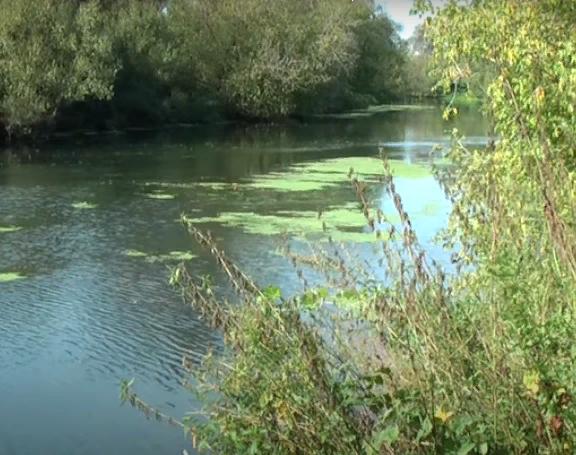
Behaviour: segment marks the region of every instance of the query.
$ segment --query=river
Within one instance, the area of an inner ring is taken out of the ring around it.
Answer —
[[[277,232],[270,231],[270,220],[278,220],[277,214],[314,210],[326,205],[355,200],[347,184],[286,190],[275,183],[267,190],[265,177],[324,162],[344,164],[377,155],[379,147],[400,164],[397,185],[409,212],[420,213],[414,223],[423,243],[437,260],[446,260],[445,252],[428,240],[445,223],[450,206],[432,176],[409,170],[424,160],[435,142],[447,144],[454,125],[465,133],[471,146],[485,143],[486,124],[477,112],[465,112],[454,121],[444,122],[438,109],[316,119],[306,124],[257,128],[218,126],[116,136],[64,138],[23,152],[4,154],[0,168],[0,455],[94,455],[108,453],[127,455],[180,454],[183,448],[191,450],[180,429],[146,419],[139,411],[118,405],[118,379],[136,377],[136,391],[152,405],[179,418],[195,404],[179,384],[181,358],[185,353],[197,360],[209,344],[218,342],[217,336],[202,324],[167,283],[169,266],[181,251],[194,256],[189,267],[198,274],[217,273],[213,260],[197,246],[176,220],[183,211],[201,219],[213,231],[221,246],[261,284],[278,284],[287,292],[296,292],[301,285],[290,263],[276,253]],[[271,216],[251,225],[238,220],[238,212]],[[242,186],[257,175],[261,186]],[[361,224],[354,232],[363,233]]]

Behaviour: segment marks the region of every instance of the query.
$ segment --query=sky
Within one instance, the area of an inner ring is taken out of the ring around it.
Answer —
[[[393,20],[403,25],[404,29],[401,33],[401,37],[406,39],[410,37],[412,34],[416,25],[418,25],[421,21],[417,15],[411,16],[409,13],[413,4],[412,0],[380,0],[378,3],[383,7],[384,11],[388,13]],[[437,5],[442,3],[441,0],[434,0],[433,4]]]

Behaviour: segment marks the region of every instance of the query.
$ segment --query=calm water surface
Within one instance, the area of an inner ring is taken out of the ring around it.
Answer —
[[[186,354],[198,359],[209,344],[218,342],[217,336],[204,326],[167,285],[168,272],[166,264],[126,256],[123,251],[131,249],[161,254],[188,249],[199,256],[190,264],[197,273],[217,273],[212,259],[196,247],[176,220],[182,211],[211,217],[222,211],[266,211],[269,207],[294,209],[295,197],[232,200],[186,186],[170,189],[173,199],[150,199],[143,196],[150,183],[233,182],[251,175],[280,170],[297,163],[349,156],[373,156],[383,146],[392,157],[412,162],[425,159],[434,143],[448,143],[450,129],[456,125],[467,134],[470,145],[484,144],[485,124],[477,113],[464,113],[455,124],[443,122],[439,110],[387,114],[368,118],[324,120],[305,125],[250,130],[216,128],[114,138],[71,139],[9,158],[5,156],[0,169],[0,226],[20,226],[19,232],[0,232],[0,272],[17,272],[28,278],[0,283],[0,454],[92,455],[109,453],[127,455],[178,454],[188,446],[180,429],[149,421],[131,407],[119,407],[117,382],[121,378],[137,377],[136,390],[153,405],[178,418],[194,405],[179,385],[181,357]],[[260,284],[277,283],[290,293],[301,286],[291,265],[276,253],[274,237],[248,234],[238,228],[209,225],[222,245]],[[413,223],[436,259],[446,258],[440,249],[426,242],[445,221],[449,206],[433,178],[399,179],[397,185],[408,211],[434,207]],[[92,209],[77,209],[73,205],[83,200],[97,205]],[[301,192],[302,206],[310,206],[309,196]]]

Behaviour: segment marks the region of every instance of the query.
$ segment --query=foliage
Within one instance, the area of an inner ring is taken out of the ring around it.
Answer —
[[[408,40],[409,57],[404,70],[404,77],[405,91],[410,94],[427,95],[431,95],[437,81],[428,74],[433,70],[432,63],[432,54],[434,47],[426,37],[424,24],[419,24],[415,29],[412,35]]]
[[[405,45],[399,38],[399,26],[391,21],[389,17],[383,14],[378,14],[365,20],[356,26],[355,32],[358,51],[357,62],[352,77],[351,84],[353,92],[373,96],[378,103],[386,102],[397,94],[406,91],[402,86],[403,78],[406,71],[406,52]]]
[[[455,275],[447,275],[420,247],[410,219],[395,188],[388,162],[384,161],[384,183],[402,224],[383,229],[382,214],[372,211],[367,185],[349,172],[367,222],[382,240],[382,263],[386,263],[386,277],[379,276],[334,243],[313,246],[309,257],[287,251],[305,287],[301,295],[285,299],[278,288],[260,289],[228,259],[211,238],[187,223],[196,240],[209,248],[243,300],[239,306],[218,299],[206,278],[199,281],[189,277],[184,266],[175,270],[171,280],[203,318],[222,330],[226,348],[207,356],[202,369],[191,367],[193,391],[200,392],[207,420],[190,418],[184,423],[202,446],[216,453],[467,454],[574,454],[576,411],[573,401],[576,377],[576,267],[574,150],[576,73],[573,44],[576,7],[571,2],[524,0],[477,0],[465,8],[452,1],[438,12],[425,31],[432,43],[436,74],[446,86],[466,77],[486,92],[484,108],[493,123],[493,139],[484,150],[467,150],[458,131],[453,131],[452,166],[435,171],[454,207],[448,225],[438,238],[454,249]],[[302,267],[316,266],[326,274],[326,288],[309,289]],[[476,78],[471,69],[484,66],[482,77]],[[400,234],[403,244],[387,241]],[[128,384],[124,394],[135,397]],[[425,2],[415,2],[425,11]]]
[[[140,0],[71,2],[63,0],[0,2],[3,13],[0,24],[0,113],[4,126],[15,133],[42,124],[64,128],[89,127],[107,128],[243,118],[272,119],[297,114],[365,107],[370,103],[386,101],[399,87],[404,51],[396,26],[369,1],[330,0],[289,0],[203,1],[173,0],[163,10],[156,0]]]
[[[113,95],[113,84],[117,66],[110,37],[102,33],[106,24],[97,2],[92,0],[75,9],[72,3],[53,0],[39,0],[34,2],[24,1],[16,2],[0,1],[2,12],[0,19],[0,114],[4,117],[2,121],[9,131],[35,123],[51,120],[62,103],[86,98],[91,96],[106,99]]]

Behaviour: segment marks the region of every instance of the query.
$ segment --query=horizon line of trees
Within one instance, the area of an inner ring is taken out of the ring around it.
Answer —
[[[189,123],[239,119],[271,120],[291,116],[338,111],[392,101],[400,94],[415,91],[410,85],[419,85],[424,92],[430,84],[406,75],[414,70],[407,42],[399,37],[400,25],[395,23],[371,0],[351,2],[347,0],[246,0],[173,0],[168,4],[152,0],[91,0],[87,1],[51,0],[0,0],[0,125],[7,134],[25,134],[35,130],[88,128],[105,129],[173,123]]]

